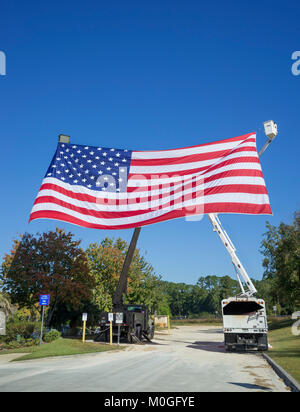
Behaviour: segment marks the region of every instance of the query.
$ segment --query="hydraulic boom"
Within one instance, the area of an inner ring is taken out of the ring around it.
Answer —
[[[237,277],[242,291],[241,295],[248,297],[254,296],[257,291],[250,278],[247,272],[243,266],[236,253],[236,249],[227,233],[222,226],[217,214],[208,214],[209,219],[213,226],[213,229],[219,236],[226,249],[230,255],[234,266],[236,270]],[[269,138],[258,154],[259,159],[276,136],[278,132],[276,123],[273,121],[264,122],[265,134]],[[245,291],[244,287],[241,280],[241,276],[249,289]]]
[[[209,214],[208,216],[213,226],[214,230],[219,236],[226,249],[230,255],[234,266],[236,270],[237,277],[242,291],[242,296],[253,296],[257,291],[241,262],[238,257],[236,253],[236,249],[233,244],[227,233],[223,228],[217,214]],[[242,277],[248,287],[248,291],[245,291],[240,276]]]
[[[123,294],[126,300],[127,288],[127,281],[129,269],[131,264],[141,228],[137,227],[134,231],[128,250],[125,259],[119,279],[118,283],[113,299],[113,307],[115,311],[120,310],[125,302],[123,302]]]

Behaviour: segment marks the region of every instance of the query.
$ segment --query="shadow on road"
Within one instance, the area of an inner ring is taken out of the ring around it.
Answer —
[[[240,386],[249,389],[257,390],[272,391],[272,389],[267,387],[262,386],[253,384],[245,383],[227,382],[230,384]]]
[[[210,329],[204,330],[200,329],[202,330],[197,331],[197,333],[215,334],[223,334],[223,330],[221,329]]]
[[[220,342],[202,341],[200,342],[195,342],[191,345],[186,346],[189,348],[203,350],[211,352],[225,352],[224,345]]]
[[[156,342],[156,341],[160,339],[155,338],[155,341],[147,341],[146,339],[144,342],[145,345],[150,345],[148,346],[157,345],[163,345],[162,343]]]
[[[174,342],[176,343],[189,344],[192,342],[180,340],[176,340],[169,338],[171,339],[165,339],[157,338],[154,340],[159,340],[165,342],[166,346],[167,345],[171,343],[175,343]]]

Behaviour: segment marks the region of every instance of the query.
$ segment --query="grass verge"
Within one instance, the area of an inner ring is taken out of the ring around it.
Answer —
[[[267,353],[274,361],[284,369],[295,379],[300,383],[300,335],[296,336],[292,334],[292,325],[295,321],[289,319],[285,320],[276,321],[272,322],[269,326],[269,335],[268,333],[269,342],[272,347]]]
[[[52,342],[44,344],[40,346],[35,346],[24,348],[13,349],[0,351],[0,355],[2,354],[17,353],[24,353],[24,355],[17,358],[12,361],[30,360],[41,358],[60,356],[64,356],[80,354],[93,353],[119,349],[119,350],[125,348],[115,345],[112,346],[108,345],[89,342],[82,343],[82,341],[80,340],[60,338]]]
[[[198,319],[189,319],[175,320],[171,320],[171,327],[176,326],[191,326],[195,325],[195,326],[199,325],[208,326],[218,326],[222,327],[222,320],[213,318],[200,318]]]

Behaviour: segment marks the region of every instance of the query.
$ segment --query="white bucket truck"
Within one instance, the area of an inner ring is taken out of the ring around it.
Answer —
[[[241,294],[237,296],[227,298],[222,301],[222,306],[223,326],[225,350],[228,351],[242,349],[246,350],[255,348],[260,351],[264,350],[268,350],[268,341],[267,336],[268,328],[265,304],[264,300],[255,297],[257,291],[241,262],[236,254],[236,249],[233,244],[227,233],[222,226],[217,214],[209,214],[208,216],[213,226],[214,230],[219,236],[226,249],[230,255],[234,266],[241,290]],[[277,135],[277,124],[271,120],[264,123],[265,134],[269,138],[258,154],[259,158]]]

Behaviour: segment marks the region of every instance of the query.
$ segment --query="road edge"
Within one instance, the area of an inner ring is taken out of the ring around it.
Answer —
[[[299,383],[271,358],[266,354],[262,353],[263,358],[267,361],[277,374],[280,378],[282,378],[287,386],[291,388],[292,392],[300,392],[300,387]]]

